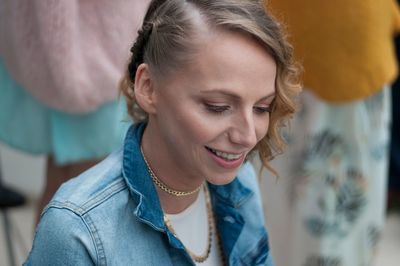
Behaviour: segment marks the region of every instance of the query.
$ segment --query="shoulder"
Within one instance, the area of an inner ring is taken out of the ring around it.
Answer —
[[[129,195],[126,183],[122,175],[122,151],[117,151],[92,168],[67,182],[62,186],[44,210],[37,228],[31,252],[25,265],[69,265],[64,262],[70,262],[74,265],[81,265],[102,264],[104,257],[104,241],[109,235],[102,235],[100,231],[107,229],[108,223],[117,224],[111,217],[121,218],[120,207],[125,206],[129,200]]]
[[[37,227],[32,249],[24,265],[90,265],[97,264],[98,258],[95,245],[92,236],[89,232],[83,219],[71,211],[54,208],[48,208]]]
[[[122,150],[118,150],[110,155],[105,159],[103,161],[62,185],[46,208],[50,208],[52,207],[69,209],[81,215],[112,197],[117,193],[127,188],[122,175]]]

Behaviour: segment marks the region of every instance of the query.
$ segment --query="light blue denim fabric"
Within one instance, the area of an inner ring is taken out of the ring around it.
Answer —
[[[140,141],[145,125],[139,124],[129,129],[123,149],[111,155],[101,163],[63,185],[44,211],[36,232],[32,249],[24,265],[69,265],[73,266],[84,265],[195,265],[179,240],[164,225],[163,214],[157,194],[140,151]],[[228,185],[221,186],[209,185],[214,211],[216,215],[218,230],[221,236],[224,252],[231,265],[273,265],[269,250],[267,233],[264,227],[260,196],[255,173],[251,165],[247,163],[240,170],[236,179]]]

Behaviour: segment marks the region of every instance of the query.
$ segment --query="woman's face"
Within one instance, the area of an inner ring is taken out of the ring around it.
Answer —
[[[167,168],[177,167],[179,173],[187,178],[204,179],[214,184],[225,184],[231,182],[248,154],[267,133],[269,122],[269,109],[275,94],[276,65],[274,60],[260,44],[238,33],[220,32],[207,42],[190,65],[182,70],[169,80],[156,86],[155,113],[151,116],[149,125],[155,126],[155,133],[161,144],[157,149]]]

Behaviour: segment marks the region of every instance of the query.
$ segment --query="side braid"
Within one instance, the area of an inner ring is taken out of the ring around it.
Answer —
[[[135,42],[130,50],[132,55],[128,68],[129,76],[132,83],[135,81],[135,76],[137,68],[140,64],[144,62],[145,49],[148,42],[151,34],[153,30],[154,23],[153,21],[156,16],[157,18],[157,10],[162,4],[166,2],[166,0],[152,0],[145,15],[142,27],[138,32],[138,36]]]
[[[134,92],[134,86],[136,73],[137,69],[140,64],[144,63],[145,55],[146,48],[153,30],[154,24],[152,21],[156,15],[157,9],[167,0],[152,0],[144,18],[144,21],[142,27],[138,32],[137,38],[130,50],[132,54],[128,64],[127,71],[125,75],[122,79],[120,83],[120,91],[125,97],[128,111],[129,115],[137,121],[143,121],[147,119],[147,114],[136,103]]]
[[[132,54],[132,56],[130,62],[128,66],[129,78],[133,84],[135,80],[135,76],[137,68],[140,64],[144,62],[144,56],[146,45],[152,32],[153,27],[152,23],[145,22],[142,27],[138,32],[138,36],[134,44],[130,50]]]
[[[137,69],[140,64],[144,62],[144,57],[146,45],[152,32],[152,23],[144,23],[142,27],[138,32],[138,36],[134,44],[130,50],[132,53],[132,55],[127,68],[127,72],[122,80],[120,84],[120,91],[125,97],[128,109],[127,111],[131,117],[134,117],[141,121],[148,119],[143,111],[136,103],[135,95],[134,90],[135,77]]]

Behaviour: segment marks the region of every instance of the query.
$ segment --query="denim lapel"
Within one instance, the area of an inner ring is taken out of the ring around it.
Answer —
[[[243,218],[238,209],[253,195],[253,192],[242,184],[236,177],[232,182],[226,185],[220,186],[209,184],[217,226],[221,240],[225,256],[229,259],[233,248],[239,237],[245,223]]]
[[[165,226],[163,220],[163,213],[157,193],[157,192],[152,182],[142,155],[140,147],[141,140],[146,124],[141,122],[140,124],[132,125],[127,132],[124,144],[123,159],[123,175],[133,198],[137,200],[138,204],[134,211],[135,215],[143,222],[148,224],[158,231],[165,231]]]

